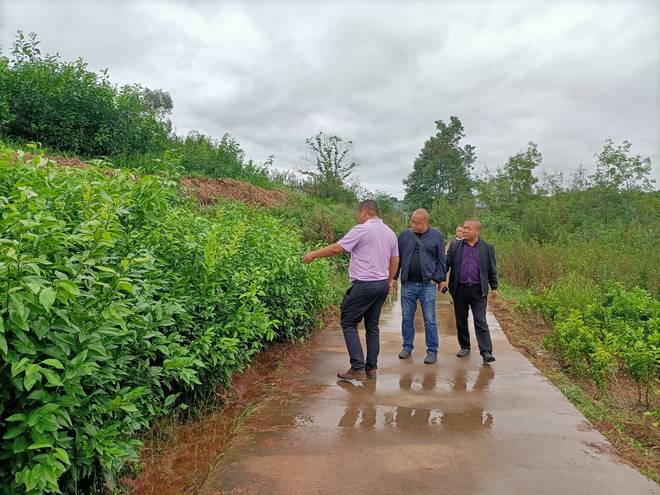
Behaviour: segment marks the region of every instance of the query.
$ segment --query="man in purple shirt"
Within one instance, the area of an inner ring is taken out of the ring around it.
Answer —
[[[454,301],[454,307],[457,329],[457,333],[460,349],[456,356],[461,357],[467,356],[470,352],[470,337],[468,327],[468,312],[472,310],[477,341],[484,363],[490,363],[495,361],[492,351],[492,344],[486,317],[487,300],[489,285],[492,290],[492,297],[496,298],[498,284],[496,266],[495,250],[493,246],[480,239],[481,223],[475,220],[469,220],[464,223],[463,230],[463,240],[457,243],[452,244],[446,258],[447,271],[450,275],[448,287]],[[441,286],[446,286],[447,282],[443,282]]]
[[[307,253],[303,259],[303,263],[310,263],[317,258],[334,256],[346,252],[351,253],[349,268],[351,287],[347,290],[341,305],[341,325],[350,359],[351,368],[346,373],[337,373],[337,377],[343,380],[363,380],[368,377],[376,379],[377,359],[379,352],[379,320],[382,306],[388,293],[394,285],[394,279],[399,259],[397,238],[393,231],[380,219],[376,201],[367,200],[360,203],[358,214],[358,224],[354,227],[338,242],[321,249]],[[365,323],[367,351],[366,362],[359,338],[357,327],[363,317]]]

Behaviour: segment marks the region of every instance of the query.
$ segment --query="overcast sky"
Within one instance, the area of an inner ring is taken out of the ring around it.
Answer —
[[[502,165],[507,157],[523,149],[528,141],[537,142],[544,156],[544,169],[570,171],[582,164],[591,169],[606,138],[632,141],[634,153],[652,157],[654,178],[660,177],[660,4],[657,0],[542,2],[528,0],[477,2],[329,2],[216,2],[64,1],[0,0],[0,41],[6,53],[17,29],[38,34],[44,51],[71,59],[82,56],[94,70],[107,67],[114,83],[137,83],[171,92],[174,102],[173,122],[180,135],[195,129],[218,137],[227,132],[239,141],[249,157],[260,162],[273,153],[277,169],[302,168],[305,138],[321,130],[355,141],[354,155],[362,162],[356,173],[369,190],[385,190],[402,198],[404,189],[401,180],[408,175],[425,140],[435,132],[434,121],[457,115],[467,131],[464,142],[476,146],[477,171]]]

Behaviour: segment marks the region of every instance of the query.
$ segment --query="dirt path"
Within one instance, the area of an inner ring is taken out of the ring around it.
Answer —
[[[304,392],[288,402],[273,402],[253,415],[204,483],[201,494],[322,494],[355,493],[400,494],[660,494],[660,487],[629,466],[619,461],[607,441],[507,340],[493,316],[489,314],[497,363],[484,367],[477,352],[462,360],[454,356],[457,346],[451,305],[446,299],[438,302],[438,317],[441,336],[441,350],[437,365],[423,365],[425,347],[421,322],[417,323],[416,347],[411,360],[401,361],[396,357],[400,349],[400,305],[385,305],[381,322],[381,354],[378,380],[354,384],[336,381],[335,373],[349,366],[341,332],[336,326],[327,329],[312,349],[312,364],[308,374],[292,369],[290,379]]]

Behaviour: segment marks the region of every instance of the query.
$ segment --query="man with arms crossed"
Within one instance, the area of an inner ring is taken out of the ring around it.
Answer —
[[[451,246],[446,259],[447,272],[450,273],[449,284],[449,291],[453,298],[458,340],[460,345],[460,349],[456,356],[461,357],[467,356],[470,352],[470,337],[468,327],[468,311],[472,310],[476,335],[481,355],[484,363],[490,363],[495,361],[492,351],[492,345],[486,317],[487,299],[489,284],[492,291],[492,298],[496,299],[498,283],[497,277],[495,251],[493,246],[480,239],[481,223],[475,220],[466,220],[463,227],[463,240]],[[447,285],[444,281],[442,287]]]
[[[399,267],[395,278],[401,277],[402,336],[403,343],[399,358],[406,359],[411,355],[415,333],[414,322],[418,299],[420,301],[424,323],[427,354],[424,363],[433,364],[437,361],[438,345],[438,334],[435,311],[436,293],[436,284],[440,284],[445,278],[445,250],[443,234],[429,226],[428,213],[425,209],[416,209],[411,216],[411,228],[403,231],[398,239],[400,258]]]
[[[347,290],[341,305],[341,325],[350,359],[351,368],[343,373],[337,373],[337,377],[343,380],[363,380],[367,377],[375,379],[377,374],[377,360],[379,352],[379,320],[381,309],[389,291],[395,283],[393,279],[398,265],[399,255],[396,235],[380,218],[376,201],[367,200],[360,203],[358,214],[358,224],[354,227],[338,242],[321,249],[307,253],[303,259],[303,263],[310,263],[317,258],[334,256],[346,252],[351,253],[349,268],[351,287]],[[365,321],[367,353],[366,362],[359,338],[357,327],[363,317]]]

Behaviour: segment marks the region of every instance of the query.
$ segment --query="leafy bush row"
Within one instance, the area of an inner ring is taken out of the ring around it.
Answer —
[[[660,263],[660,251],[654,247],[657,241],[657,229],[649,229],[638,224],[616,227],[609,231],[605,229],[597,235],[586,235],[581,239],[564,244],[558,243],[541,244],[514,236],[493,235],[484,227],[490,241],[498,247],[498,269],[509,283],[521,288],[543,289],[570,273],[576,273],[591,286],[606,286],[613,278],[628,287],[637,286],[647,290],[655,297],[660,296],[660,271],[656,270]]]
[[[153,91],[138,85],[116,86],[110,83],[107,71],[97,73],[89,71],[86,63],[81,58],[73,62],[65,62],[57,55],[42,56],[34,35],[27,39],[20,31],[10,57],[0,56],[0,134],[8,137],[40,142],[55,149],[90,156],[145,153],[164,150],[170,142],[170,123],[164,118],[173,105],[168,94],[158,90]]]
[[[540,296],[531,296],[531,303],[554,322],[553,328],[545,342],[546,346],[561,360],[563,364],[576,374],[593,380],[602,394],[609,380],[618,372],[624,372],[637,384],[640,403],[644,395],[646,405],[650,405],[650,394],[654,392],[660,373],[660,302],[644,290],[637,288],[626,290],[619,284],[611,284],[608,289],[600,292],[591,283],[573,275],[568,275],[557,282]]]
[[[83,492],[99,480],[112,478],[128,460],[136,459],[140,443],[138,435],[156,417],[185,407],[185,403],[227,379],[270,339],[298,337],[313,321],[313,314],[328,301],[327,263],[306,266],[299,262],[303,249],[298,234],[271,216],[226,202],[202,213],[180,197],[178,187],[165,179],[135,175],[123,170],[59,168],[38,154],[27,163],[20,153],[0,146],[0,432],[0,493]]]

